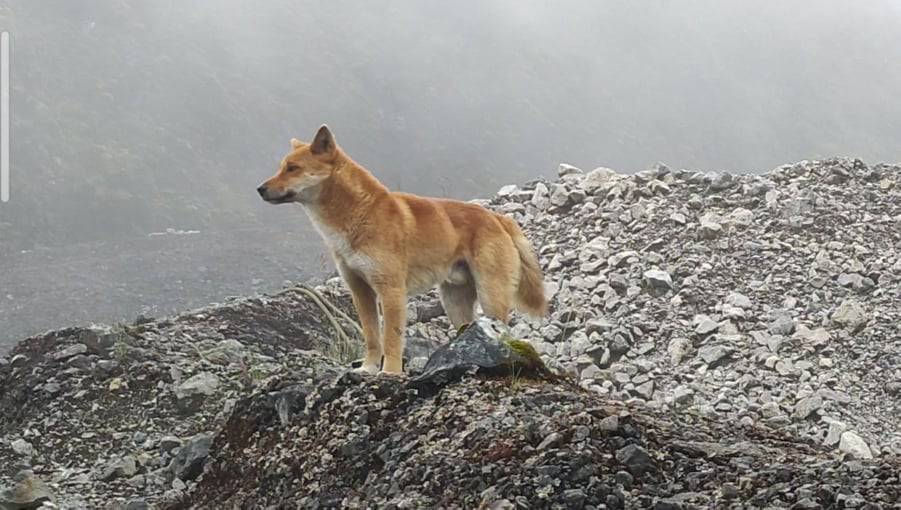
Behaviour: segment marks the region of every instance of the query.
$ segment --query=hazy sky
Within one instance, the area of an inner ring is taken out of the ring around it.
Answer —
[[[783,2],[735,1],[491,1],[447,2],[412,0],[365,3],[346,1],[119,1],[19,0],[3,10],[3,20],[14,36],[14,185],[21,191],[3,219],[45,215],[43,237],[73,218],[98,220],[96,233],[136,233],[180,220],[188,226],[229,225],[271,215],[248,189],[271,172],[293,136],[308,139],[320,123],[329,123],[346,149],[393,188],[460,197],[486,196],[501,184],[551,174],[562,160],[586,168],[603,165],[632,172],[658,162],[704,170],[764,171],[787,161],[838,155],[858,156],[872,162],[901,160],[901,9],[895,1],[808,0]],[[217,222],[218,209],[247,216]],[[18,224],[13,229],[37,228],[37,224]]]

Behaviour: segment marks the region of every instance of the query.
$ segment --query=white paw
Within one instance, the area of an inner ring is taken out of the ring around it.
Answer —
[[[391,372],[382,370],[379,374],[380,377],[385,376],[383,377],[396,378],[405,378],[408,376],[403,372]]]

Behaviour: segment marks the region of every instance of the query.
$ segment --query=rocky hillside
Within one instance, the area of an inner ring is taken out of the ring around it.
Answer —
[[[434,376],[438,356],[467,342],[475,327],[456,337],[432,294],[410,304],[408,378],[361,378],[345,371],[354,354],[355,326],[342,316],[350,309],[340,284],[332,280],[314,292],[298,287],[273,296],[243,299],[161,320],[141,320],[133,325],[62,330],[22,341],[0,366],[0,508],[30,508],[49,500],[58,508],[366,508],[707,508],[711,507],[890,508],[901,504],[901,340],[896,331],[901,315],[901,167],[841,159],[785,165],[763,175],[710,175],[659,167],[626,177],[604,167],[587,172],[561,164],[558,181],[506,186],[484,204],[515,217],[538,247],[552,298],[551,316],[543,322],[514,321],[510,333],[531,343],[547,365],[565,377],[534,378],[516,369],[487,372],[463,359],[453,371]]]
[[[707,175],[658,167],[627,178],[603,167],[586,173],[562,165],[559,183],[504,188],[491,204],[521,221],[541,250],[544,267],[557,289],[552,320],[540,325],[521,324],[515,330],[567,370],[577,373],[589,390],[623,400],[637,398],[661,407],[687,405],[707,415],[746,425],[761,423],[832,445],[853,436],[863,438],[871,455],[901,454],[901,337],[896,333],[901,311],[901,166],[868,166],[858,160],[830,160],[781,166],[762,176]]]

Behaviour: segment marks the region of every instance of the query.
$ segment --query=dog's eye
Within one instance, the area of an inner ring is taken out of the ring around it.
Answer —
[[[295,172],[301,169],[300,168],[298,165],[294,164],[289,164],[286,169],[289,172]]]

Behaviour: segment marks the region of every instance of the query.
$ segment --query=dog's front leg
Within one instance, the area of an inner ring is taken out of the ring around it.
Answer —
[[[382,371],[386,373],[399,374],[403,371],[404,334],[406,323],[406,289],[404,285],[384,285],[379,288],[378,296],[381,301],[383,318],[383,330],[382,334],[385,359]]]
[[[358,314],[366,344],[366,355],[360,371],[374,374],[378,372],[381,363],[382,351],[379,332],[379,323],[376,293],[364,279],[341,263],[339,266],[339,270],[345,282],[351,291],[353,302]]]

